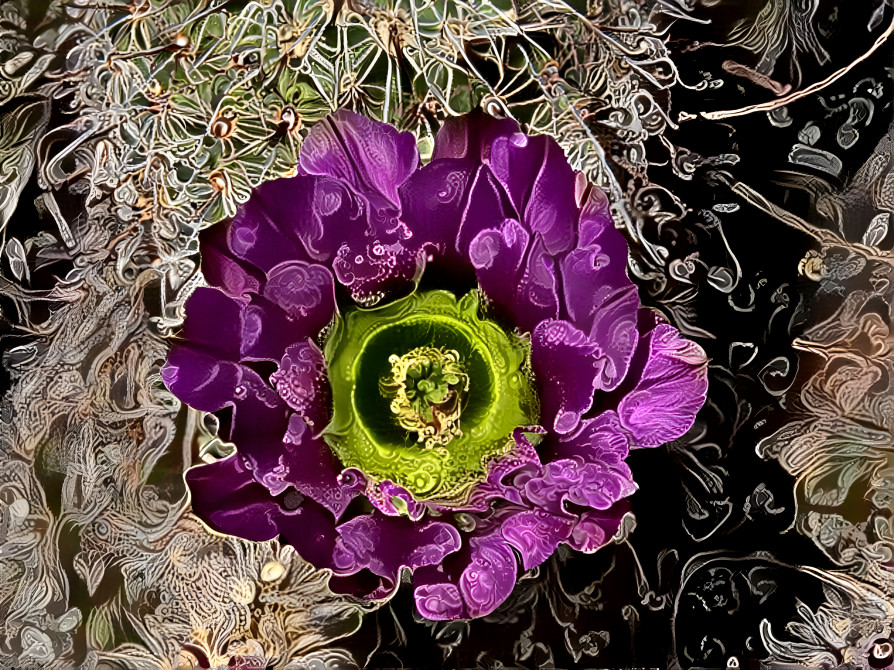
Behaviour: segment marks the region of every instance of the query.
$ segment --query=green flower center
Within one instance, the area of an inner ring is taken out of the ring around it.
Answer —
[[[333,396],[333,417],[323,436],[345,467],[357,467],[373,482],[389,480],[411,492],[418,499],[450,504],[465,501],[472,486],[486,475],[488,462],[514,448],[513,429],[537,423],[539,409],[530,374],[530,345],[527,338],[507,332],[483,316],[478,292],[472,292],[458,300],[449,292],[431,291],[413,295],[375,310],[352,309],[336,322],[324,346]]]

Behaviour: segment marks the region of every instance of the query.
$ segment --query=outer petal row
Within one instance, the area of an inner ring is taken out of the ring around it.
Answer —
[[[544,137],[525,137],[514,122],[483,117],[448,121],[439,133],[432,162],[420,170],[413,136],[342,110],[315,126],[302,148],[298,177],[263,184],[239,212],[225,233],[207,234],[202,245],[205,277],[222,290],[201,289],[187,302],[186,343],[174,348],[162,376],[172,391],[191,405],[206,411],[234,407],[232,438],[239,446],[239,455],[188,472],[194,510],[215,529],[262,541],[278,534],[315,565],[333,569],[332,587],[366,597],[384,597],[395,588],[404,567],[415,571],[414,594],[421,614],[438,619],[486,615],[508,597],[516,581],[518,554],[526,571],[544,561],[562,541],[581,551],[594,551],[614,533],[625,508],[621,500],[636,490],[624,459],[632,446],[657,446],[686,432],[705,397],[707,385],[705,354],[666,323],[644,330],[636,290],[626,275],[626,243],[612,224],[604,195],[597,188],[575,194],[575,177],[556,142]],[[364,486],[344,483],[330,449],[313,435],[328,421],[328,385],[321,353],[310,340],[335,313],[334,281],[341,283],[363,305],[404,290],[421,272],[426,251],[467,264],[499,312],[532,336],[532,361],[540,388],[544,423],[550,431],[538,453],[519,429],[516,453],[494,464],[487,481],[477,489],[467,507],[475,528],[462,537],[453,523],[421,518],[419,504],[382,483],[374,512],[337,524],[351,499]],[[280,363],[269,388],[250,366],[261,359]],[[617,412],[593,406],[595,391],[616,391]],[[496,497],[502,499],[491,516],[481,515]],[[397,514],[408,510],[415,521]]]
[[[440,564],[447,555],[460,550],[459,532],[451,524],[430,520],[415,522],[403,517],[389,517],[377,512],[356,517],[338,526],[331,513],[313,497],[289,488],[276,497],[256,481],[238,454],[217,462],[192,468],[186,476],[192,495],[192,509],[214,530],[256,541],[265,541],[280,535],[282,541],[292,545],[304,559],[321,568],[330,568],[339,578],[333,584],[350,588],[353,595],[369,598],[385,598],[396,588],[402,568],[414,569]]]

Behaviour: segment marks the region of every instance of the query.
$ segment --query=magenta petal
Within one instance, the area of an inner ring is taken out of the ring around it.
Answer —
[[[561,516],[566,513],[565,502],[600,510],[607,509],[621,498],[631,495],[636,489],[627,466],[611,468],[595,463],[583,463],[577,459],[564,459],[548,463],[544,468],[542,475],[531,479],[525,485],[525,497],[532,505]]]
[[[412,521],[417,521],[423,517],[427,509],[426,505],[417,501],[410,492],[388,480],[373,485],[368,486],[366,493],[369,500],[379,511],[389,516],[407,515]],[[396,504],[401,505],[399,509]]]
[[[566,543],[573,548],[584,553],[592,553],[608,543],[612,538],[619,528],[621,519],[629,507],[626,501],[622,501],[605,510],[585,510],[581,515]]]
[[[621,426],[617,414],[610,409],[594,418],[583,421],[578,429],[572,433],[549,441],[549,452],[552,460],[578,457],[584,461],[603,464],[610,467],[619,467],[623,465],[629,452],[629,440],[626,432]]]
[[[401,133],[388,124],[374,121],[351,111],[340,109],[314,125],[301,147],[299,162],[301,169],[308,174],[329,176],[350,183],[357,192],[379,194],[394,205],[398,204],[398,189],[417,168],[419,158],[414,136],[407,132]]]
[[[496,177],[506,190],[518,216],[523,217],[527,200],[538,174],[543,166],[545,137],[529,137],[519,132],[495,138],[492,145],[489,163]]]
[[[571,517],[555,515],[541,510],[526,510],[513,515],[502,522],[501,533],[508,543],[517,549],[521,555],[523,568],[528,571],[550,557],[560,543],[568,538],[576,521]]]
[[[599,389],[612,391],[620,384],[626,374],[637,343],[637,317],[639,301],[635,287],[626,275],[627,245],[622,235],[614,228],[604,194],[594,187],[582,209],[579,224],[579,247],[566,255],[560,264],[564,293],[564,302],[571,321],[599,345],[607,361],[602,371]]]
[[[420,271],[420,250],[425,241],[416,237],[399,218],[395,207],[374,193],[357,193],[345,182],[328,177],[300,175],[294,178],[268,182],[258,187],[245,207],[246,212],[238,214],[231,225],[230,245],[238,256],[243,257],[268,273],[270,281],[283,281],[279,274],[287,271],[286,281],[301,280],[299,268],[303,268],[311,284],[316,283],[312,268],[320,267],[334,274],[336,279],[348,288],[355,299],[364,299],[396,289],[403,289]],[[291,247],[270,249],[263,235],[269,233],[275,242],[282,229],[290,236]],[[275,233],[270,233],[275,219],[278,226]],[[307,260],[313,260],[327,264],[317,266]],[[283,308],[290,313],[292,305]]]
[[[580,331],[567,321],[551,320],[541,322],[534,330],[532,340],[532,363],[540,393],[543,422],[560,434],[568,433],[578,426],[583,413],[592,407],[595,390],[598,386],[597,380],[602,368],[599,348]]]
[[[455,620],[463,617],[465,610],[459,588],[454,584],[444,582],[440,583],[420,583],[414,587],[414,599],[418,610],[423,617],[432,620]],[[413,580],[415,584],[420,580]]]
[[[189,346],[175,345],[169,352],[167,361],[161,370],[162,379],[169,390],[178,398],[190,406],[201,411],[216,412],[231,403],[237,386],[241,378],[242,368],[238,364],[220,360],[216,357],[202,352]]]
[[[636,289],[625,276],[620,280],[614,281],[604,270],[612,264],[619,265],[621,261],[616,257],[601,254],[598,248],[575,249],[562,260],[560,265],[564,286],[565,303],[571,321],[600,345],[605,361],[600,377],[599,388],[603,390],[614,390],[621,382],[628,369],[638,340],[637,321],[639,301]]]
[[[491,613],[507,599],[514,588],[517,574],[517,560],[509,544],[500,533],[498,529],[490,534],[482,536],[474,536],[469,539],[470,560],[459,579],[459,589],[466,606],[466,610],[469,617],[480,617]]]
[[[571,534],[566,543],[573,548],[584,553],[593,553],[607,543],[608,539],[607,534],[600,524],[590,518],[591,511],[587,511],[581,515],[581,519],[575,526]]]
[[[640,303],[635,286],[615,294],[612,299],[603,303],[595,314],[590,332],[590,338],[600,344],[605,362],[599,382],[599,389],[609,391],[617,388],[629,370],[631,360],[635,351],[638,337],[637,324],[637,315]]]
[[[339,535],[333,557],[335,574],[348,575],[366,569],[381,578],[380,587],[368,597],[386,597],[397,584],[400,571],[404,566],[413,570],[419,567],[437,565],[449,554],[458,550],[461,545],[459,533],[452,525],[443,522],[428,520],[414,522],[404,517],[393,517],[376,512],[372,514],[354,518],[338,527]]]
[[[339,249],[347,242],[366,239],[371,229],[372,221],[380,210],[370,205],[367,198],[354,192],[349,185],[336,179],[306,175],[299,175],[294,177],[268,181],[257,187],[248,201],[240,207],[228,228],[227,245],[234,255],[266,273],[278,265],[295,261],[314,261],[330,263]]]
[[[705,401],[708,385],[707,359],[703,349],[693,342],[682,338],[676,329],[666,324],[659,324],[644,338],[648,338],[648,358],[639,381],[634,389],[621,400],[618,411],[622,425],[633,434],[637,446],[646,447],[658,446],[681,436],[693,425],[696,414]]]
[[[329,421],[331,408],[331,390],[326,372],[325,360],[321,350],[310,339],[290,345],[281,361],[278,369],[269,379],[282,399],[305,420],[315,433],[319,433]]]
[[[530,426],[532,427],[516,428],[513,434],[515,449],[495,459],[488,464],[488,472],[486,480],[473,488],[468,503],[464,506],[465,510],[482,512],[487,510],[490,499],[501,498],[518,505],[524,505],[520,492],[525,481],[540,473],[542,466],[537,451],[525,435],[524,432],[541,433],[547,432],[542,427]]]
[[[216,531],[255,541],[264,541],[274,538],[279,532],[277,522],[283,510],[271,493],[253,479],[250,471],[243,466],[237,454],[227,458],[210,464],[193,467],[186,472],[185,478],[191,494],[191,509],[207,524]]]

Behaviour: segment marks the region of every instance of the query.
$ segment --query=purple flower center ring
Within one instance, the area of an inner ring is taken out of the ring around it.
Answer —
[[[631,448],[660,446],[689,430],[708,392],[705,352],[641,304],[626,271],[627,243],[613,225],[604,194],[573,171],[553,139],[523,135],[515,122],[476,114],[447,121],[438,133],[432,160],[421,167],[414,137],[343,109],[315,125],[302,145],[296,176],[261,184],[229,223],[215,226],[201,235],[202,272],[210,287],[197,289],[187,301],[185,325],[162,370],[163,381],[180,400],[203,412],[233,412],[220,436],[236,445],[236,453],[186,472],[194,511],[213,530],[260,542],[279,536],[311,564],[331,571],[330,589],[364,599],[388,598],[409,570],[418,611],[430,620],[487,616],[509,597],[519,573],[545,561],[561,544],[593,553],[614,535],[636,487],[625,459]]]

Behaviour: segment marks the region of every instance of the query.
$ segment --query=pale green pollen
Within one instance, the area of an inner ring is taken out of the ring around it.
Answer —
[[[458,351],[425,346],[416,348],[401,356],[392,353],[387,360],[391,365],[390,375],[380,380],[380,390],[384,396],[391,398],[390,409],[400,426],[407,431],[418,435],[417,441],[429,449],[438,446],[445,446],[455,438],[461,436],[460,419],[464,400],[469,388],[469,376],[464,372]]]

